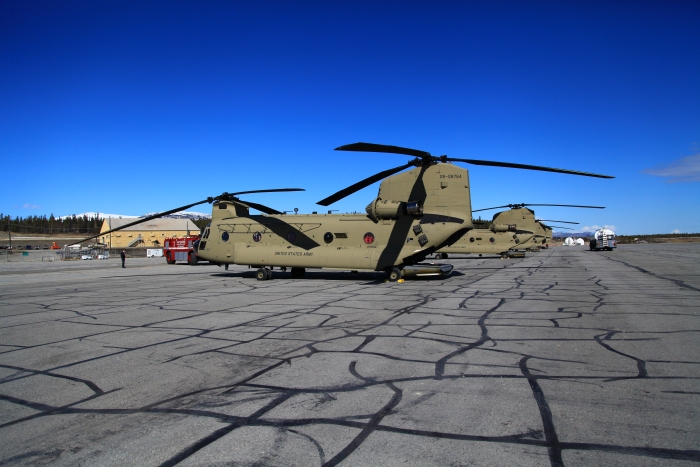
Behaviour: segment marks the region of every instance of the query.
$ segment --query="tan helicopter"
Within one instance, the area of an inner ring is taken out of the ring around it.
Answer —
[[[495,214],[488,228],[476,228],[468,232],[452,244],[444,246],[438,250],[435,257],[445,259],[450,254],[499,254],[503,258],[512,256],[519,250],[537,251],[544,245],[548,244],[552,238],[552,229],[542,221],[535,218],[534,212],[524,206],[548,206],[604,209],[604,207],[598,206],[564,205],[556,204],[530,204],[522,203],[475,210],[473,212],[509,207],[512,209]],[[557,222],[573,224],[578,224],[575,222],[550,220],[547,222]]]
[[[285,214],[263,205],[241,200],[236,195],[265,192],[304,191],[297,188],[259,190],[221,195],[135,221],[122,228],[208,202],[212,204],[212,220],[205,228],[197,248],[199,258],[221,265],[236,264],[257,268],[257,280],[270,280],[273,268],[291,268],[291,276],[302,276],[307,268],[383,271],[392,282],[406,275],[449,275],[452,265],[419,265],[422,260],[442,246],[453,242],[473,227],[470,197],[469,172],[448,162],[455,161],[478,165],[516,168],[606,178],[614,177],[590,173],[521,164],[433,156],[425,151],[370,143],[357,143],[340,147],[335,150],[391,153],[415,156],[413,160],[404,165],[375,174],[318,202],[321,206],[327,206],[380,180],[379,195],[366,208],[367,215],[349,214]],[[250,215],[249,208],[257,209],[267,215]]]

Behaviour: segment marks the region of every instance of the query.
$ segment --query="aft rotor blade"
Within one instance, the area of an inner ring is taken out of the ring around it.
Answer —
[[[306,191],[305,189],[297,188],[282,188],[278,189],[273,189],[255,190],[239,192],[229,194],[232,196],[244,194],[260,193],[275,192],[285,192],[302,191]]]
[[[391,169],[386,170],[369,177],[346,188],[341,190],[330,196],[316,203],[323,206],[328,206],[374,183],[414,165],[413,163],[410,163]],[[359,144],[368,144],[366,143],[356,143]]]
[[[250,208],[253,208],[266,214],[282,214],[282,212],[276,210],[268,207],[264,205],[243,200],[235,200],[232,202],[238,203]]]
[[[522,204],[517,206],[545,206],[562,207],[583,208],[605,209],[605,207],[601,206],[595,206],[575,205],[571,205],[551,204]]]
[[[386,153],[401,154],[419,157],[424,159],[432,157],[431,154],[425,151],[389,145],[385,145],[360,142],[341,146],[334,150],[345,151],[372,152]]]
[[[557,222],[571,224],[580,224],[577,222],[564,221],[556,220],[549,220],[537,219],[537,221],[544,222]]]
[[[593,177],[609,179],[616,178],[613,176],[576,171],[571,170],[539,166],[504,162],[490,161],[468,159],[452,158],[448,157],[443,160],[450,161],[458,161],[476,165],[489,166],[524,169],[568,174]]]
[[[185,210],[197,205],[206,203],[211,202],[214,198],[207,198],[207,199],[187,205],[176,208],[171,210],[158,213],[143,218],[139,218],[135,221],[131,222],[119,227],[105,232],[101,232],[96,235],[83,239],[70,245],[81,243],[98,237],[104,235],[117,231],[155,219],[161,217],[181,211]]]

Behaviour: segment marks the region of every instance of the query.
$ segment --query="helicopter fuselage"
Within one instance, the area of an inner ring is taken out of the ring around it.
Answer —
[[[203,259],[220,264],[235,264],[259,267],[323,268],[382,271],[417,263],[443,245],[472,228],[468,171],[451,164],[434,164],[417,168],[387,178],[380,185],[379,195],[367,208],[368,215],[348,214],[310,214],[250,215],[247,207],[235,201],[218,200],[212,206],[212,221],[205,229],[198,247],[198,255]]]
[[[522,243],[527,242],[533,238],[533,233],[521,230],[513,231],[495,232],[490,229],[472,229],[467,232],[454,243],[443,247],[438,250],[440,253],[483,254],[504,254],[511,250],[519,248]]]

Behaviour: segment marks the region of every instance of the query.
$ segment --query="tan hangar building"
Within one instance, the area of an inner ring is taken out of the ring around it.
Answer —
[[[138,247],[157,248],[162,247],[165,238],[200,234],[200,229],[189,219],[185,219],[158,218],[114,232],[99,236],[99,242],[110,248],[123,248]],[[101,233],[114,229],[138,220],[134,218],[108,218],[103,221]]]

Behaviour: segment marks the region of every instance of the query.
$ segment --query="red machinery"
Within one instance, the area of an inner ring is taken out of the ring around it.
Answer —
[[[199,259],[194,249],[193,244],[200,239],[200,235],[195,236],[181,237],[166,238],[164,242],[164,255],[168,264],[173,264],[177,261],[186,261],[191,265],[196,265]]]

